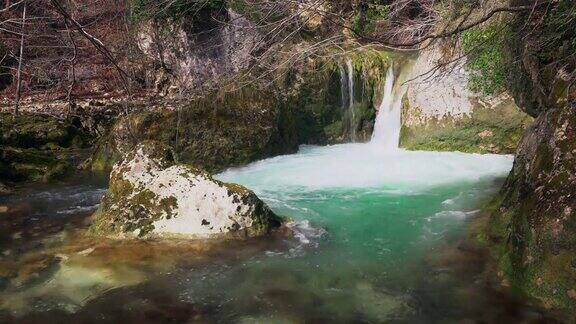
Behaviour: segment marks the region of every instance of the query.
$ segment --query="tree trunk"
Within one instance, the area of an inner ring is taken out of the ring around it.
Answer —
[[[72,44],[73,50],[73,57],[69,60],[70,64],[69,79],[69,85],[66,99],[68,104],[67,118],[69,118],[73,111],[72,111],[75,107],[75,101],[73,95],[73,91],[75,86],[76,80],[76,71],[77,49],[77,45],[67,20],[65,18],[64,21],[69,39],[70,43]]]
[[[15,117],[19,114],[19,110],[21,97],[22,83],[22,69],[24,54],[24,50],[25,34],[26,30],[25,26],[26,22],[27,2],[24,2],[23,12],[22,16],[21,35],[20,49],[18,66],[17,75],[17,85],[15,102],[14,113]]]

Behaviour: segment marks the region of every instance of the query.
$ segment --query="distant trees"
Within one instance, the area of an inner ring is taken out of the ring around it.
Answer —
[[[23,5],[22,14],[22,18],[20,26],[20,42],[17,73],[16,97],[15,101],[14,114],[18,116],[21,95],[22,85],[22,69],[24,57],[25,41],[26,37],[27,9],[27,2],[23,0],[22,7]]]
[[[46,100],[61,99],[67,100],[73,108],[75,97],[88,94],[94,96],[117,92],[118,88],[125,89],[126,73],[119,74],[121,61],[115,56],[122,58],[122,52],[126,42],[121,40],[125,37],[125,3],[121,0],[23,0],[17,1],[5,0],[0,5],[0,48],[4,48],[0,63],[0,72],[11,74],[9,79],[0,79],[5,81],[4,98],[14,100],[14,112],[17,113],[24,94]],[[109,48],[108,42],[114,45],[114,53]]]
[[[165,55],[173,40],[185,36],[170,34],[170,27],[186,23],[185,37],[200,39],[204,41],[189,44],[209,53],[217,51],[222,45],[218,39],[207,39],[215,29],[242,25],[240,31],[254,33],[255,42],[251,46],[249,65],[244,73],[251,76],[248,82],[268,80],[279,72],[313,55],[325,55],[329,48],[331,55],[338,55],[357,45],[372,44],[400,51],[418,51],[440,40],[459,42],[463,33],[509,14],[527,14],[527,23],[535,29],[549,18],[564,35],[571,31],[561,26],[570,25],[574,17],[569,4],[566,10],[555,10],[571,0],[513,0],[508,4],[500,4],[479,0],[0,0],[0,95],[6,100],[12,100],[17,111],[21,101],[27,97],[50,100],[59,99],[68,101],[74,107],[75,98],[102,96],[134,95],[155,86],[149,79],[150,70],[160,69],[179,81],[180,92],[188,90],[185,86],[196,71],[183,72],[175,70],[190,68],[181,53],[174,53],[170,59],[179,59],[183,62],[167,62]],[[441,64],[448,64],[475,53],[492,53],[479,48],[490,42],[480,37],[468,37],[463,52]],[[478,61],[477,67],[493,72],[496,68],[484,54]],[[152,41],[157,53],[152,57],[144,55],[141,44]],[[576,76],[570,65],[564,64],[563,75],[573,80]],[[505,29],[499,29],[489,35],[501,35]],[[496,81],[500,84],[505,75],[501,73]],[[152,33],[151,37],[144,39],[142,33]],[[243,84],[235,78],[235,84]]]

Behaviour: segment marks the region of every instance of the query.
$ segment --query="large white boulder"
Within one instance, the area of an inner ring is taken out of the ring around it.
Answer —
[[[280,219],[251,191],[241,185],[224,183],[214,179],[207,173],[188,165],[176,163],[171,150],[158,142],[148,141],[140,143],[123,161],[113,167],[108,191],[102,200],[101,207],[94,216],[94,222],[91,228],[91,232],[98,235],[121,237],[182,236],[205,238],[228,236],[236,237],[257,236],[268,233],[271,229],[280,225]]]

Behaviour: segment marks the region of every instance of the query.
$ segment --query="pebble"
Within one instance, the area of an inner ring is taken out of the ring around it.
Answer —
[[[77,253],[79,255],[85,256],[90,254],[96,249],[92,248],[87,248],[89,249],[86,249]]]

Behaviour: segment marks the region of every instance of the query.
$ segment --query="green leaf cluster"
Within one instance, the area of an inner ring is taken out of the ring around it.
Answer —
[[[152,19],[177,21],[185,17],[195,17],[200,11],[207,10],[213,11],[225,8],[226,2],[225,0],[131,0],[131,17],[137,21]]]
[[[367,7],[363,14],[359,9],[353,19],[352,25],[352,29],[358,34],[367,34],[372,33],[375,29],[376,23],[387,18],[390,12],[390,5],[380,3],[383,1],[377,0],[376,1],[370,2],[366,4]]]
[[[482,93],[488,95],[494,95],[500,93],[505,89],[508,70],[504,48],[505,44],[505,36],[508,29],[504,26],[500,24],[490,24],[492,25],[481,26],[470,29],[461,34],[461,42],[463,51],[468,54],[467,68],[470,74],[468,87],[473,91]]]

